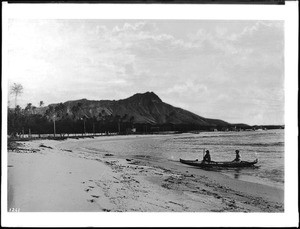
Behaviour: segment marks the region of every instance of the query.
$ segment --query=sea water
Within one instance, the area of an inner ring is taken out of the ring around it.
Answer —
[[[190,134],[158,135],[152,136],[152,135],[121,137],[117,139],[113,138],[104,140],[98,140],[95,146],[103,152],[115,154],[122,156],[129,156],[138,158],[142,158],[146,160],[168,161],[178,162],[179,158],[186,159],[195,159],[202,160],[204,150],[209,150],[213,161],[232,161],[235,157],[235,150],[240,150],[241,160],[252,161],[257,158],[258,162],[256,167],[237,169],[221,169],[217,171],[235,179],[243,180],[275,186],[283,189],[284,185],[284,129],[276,130],[247,131],[233,132],[201,132],[198,134]],[[186,166],[179,163],[178,166]]]

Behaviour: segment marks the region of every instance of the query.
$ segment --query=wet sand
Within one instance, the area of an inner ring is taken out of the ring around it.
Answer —
[[[81,146],[88,142],[90,146],[95,139],[68,139],[63,141],[47,140],[39,140],[24,142],[15,150],[8,152],[8,208],[19,208],[21,212],[284,212],[283,200],[284,194],[283,190],[265,185],[242,181],[228,177],[218,172],[207,171],[184,165],[176,161],[170,161],[162,163],[139,158],[122,157],[102,152],[93,153],[88,150],[84,150]],[[102,139],[106,141],[105,137],[100,137],[96,140]]]

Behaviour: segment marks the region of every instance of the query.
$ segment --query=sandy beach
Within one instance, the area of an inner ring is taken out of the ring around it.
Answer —
[[[284,212],[284,191],[279,188],[234,179],[217,172],[203,170],[184,165],[174,161],[163,163],[137,158],[122,157],[104,152],[91,152],[82,148],[87,142],[92,145],[93,141],[101,139],[105,142],[106,137],[100,137],[93,139],[69,139],[61,141],[51,140],[39,140],[20,142],[17,148],[8,151],[8,208],[18,208],[22,212]]]

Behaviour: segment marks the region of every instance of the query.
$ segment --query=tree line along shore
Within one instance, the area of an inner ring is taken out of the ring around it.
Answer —
[[[46,111],[44,115],[35,113],[33,108],[30,103],[24,110],[18,106],[15,108],[8,108],[8,135],[11,139],[22,138],[54,138],[100,136],[105,135],[109,135],[144,134],[163,134],[191,132],[196,133],[203,131],[248,131],[274,129],[284,129],[284,126],[277,125],[261,126],[251,126],[243,127],[237,125],[235,126],[203,126],[188,124],[176,124],[168,123],[162,124],[140,123],[134,122],[134,116],[128,118],[126,114],[124,116],[116,115],[103,115],[101,114],[97,117],[90,118],[86,116],[80,118],[75,114],[73,115],[63,114],[63,104],[62,103],[55,107],[50,106]]]
[[[106,100],[94,101],[84,99],[75,101],[68,101],[64,103],[52,104],[45,107],[43,101],[39,101],[39,106],[35,106],[30,102],[23,108],[17,104],[17,98],[23,93],[23,85],[14,83],[9,92],[15,96],[15,108],[8,107],[7,113],[8,115],[8,135],[10,139],[31,138],[51,138],[78,137],[91,136],[137,134],[157,134],[176,133],[210,131],[248,131],[284,128],[284,126],[277,125],[261,126],[250,126],[246,124],[232,124],[222,120],[205,118],[184,110],[165,103],[153,92],[138,93],[126,99],[115,101]]]

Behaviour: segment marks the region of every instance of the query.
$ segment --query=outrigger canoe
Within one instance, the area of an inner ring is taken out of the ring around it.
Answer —
[[[209,162],[204,162],[196,160],[188,160],[180,159],[180,162],[184,164],[185,164],[202,168],[235,168],[250,167],[254,166],[258,161],[258,159],[255,160],[250,162],[249,161],[231,162],[217,162],[213,161]]]

